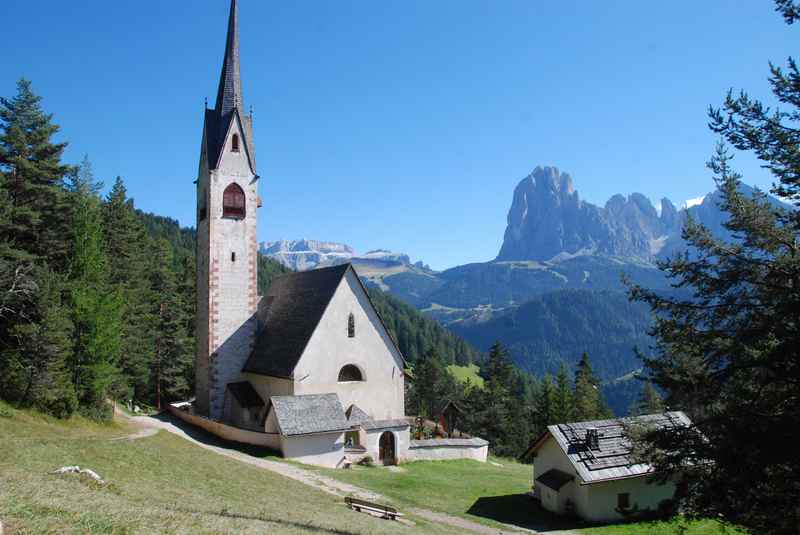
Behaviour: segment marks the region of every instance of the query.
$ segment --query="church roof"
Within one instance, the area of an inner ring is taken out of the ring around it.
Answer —
[[[238,0],[231,0],[230,13],[226,41],[225,51],[216,100],[215,109],[207,109],[205,115],[205,139],[209,169],[216,169],[219,163],[219,157],[232,124],[237,120],[241,125],[243,144],[253,172],[255,174],[255,156],[253,142],[252,117],[244,115],[244,102],[240,70],[240,63],[238,29]]]
[[[243,109],[244,105],[241,80],[238,29],[238,0],[231,0],[231,4],[227,34],[225,52],[218,90],[215,108],[218,113],[223,116],[231,112],[235,108]]]
[[[350,428],[337,395],[333,393],[325,394],[300,395],[296,396],[272,396],[271,402],[281,433],[285,436],[291,436],[344,431]]]
[[[241,407],[247,408],[254,407],[261,407],[265,405],[263,400],[250,383],[246,381],[241,381],[243,382],[230,383],[226,386]]]
[[[349,263],[339,266],[287,274],[275,278],[265,299],[268,307],[266,321],[256,340],[254,348],[243,369],[244,372],[287,378],[291,378],[296,366],[335,292],[350,267]]]

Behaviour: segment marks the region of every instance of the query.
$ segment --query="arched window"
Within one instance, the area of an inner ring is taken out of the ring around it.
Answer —
[[[355,336],[355,318],[353,313],[350,313],[348,319],[348,337],[350,338],[354,338]]]
[[[363,376],[359,368],[355,365],[347,364],[339,371],[338,382],[353,382],[364,381]]]
[[[224,191],[223,196],[223,217],[240,219],[245,217],[246,213],[245,208],[245,196],[244,192],[240,186],[232,182]]]
[[[231,149],[232,152],[239,152],[239,138],[238,134],[233,134],[232,138]]]

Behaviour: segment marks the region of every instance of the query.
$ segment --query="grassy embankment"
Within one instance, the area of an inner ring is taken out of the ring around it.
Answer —
[[[113,439],[137,431],[122,423],[102,425],[79,419],[62,422],[26,411],[15,410],[0,402],[0,517],[7,534],[12,533],[250,533],[365,535],[433,533],[453,533],[447,529],[416,518],[417,527],[411,528],[350,511],[344,507],[341,499],[272,473],[217,455],[163,431],[151,437],[130,441]],[[75,475],[49,475],[53,470],[69,464],[94,469],[109,483],[101,487],[88,478]]]
[[[666,535],[670,534],[695,535],[744,535],[743,531],[725,528],[717,522],[709,520],[689,521],[678,519],[667,522],[644,522],[594,527],[578,522],[560,519],[537,507],[525,493],[530,489],[532,467],[504,459],[491,459],[494,463],[479,463],[472,461],[418,462],[401,465],[402,473],[378,467],[371,468],[355,467],[350,470],[320,470],[329,476],[385,495],[401,508],[419,507],[440,511],[497,527],[498,522],[537,530],[570,529],[586,535]]]

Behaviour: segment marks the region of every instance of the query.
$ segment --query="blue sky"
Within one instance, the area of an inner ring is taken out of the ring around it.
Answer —
[[[259,213],[259,240],[308,237],[350,243],[360,252],[379,247],[405,252],[438,268],[494,258],[500,246],[514,186],[537,165],[554,165],[571,174],[582,199],[602,204],[614,193],[642,192],[654,200],[666,196],[678,202],[707,193],[714,185],[704,166],[716,140],[706,127],[706,108],[721,101],[729,87],[746,89],[755,96],[768,98],[767,61],[784,62],[797,38],[766,1],[572,2],[521,0],[292,1],[241,0],[242,71],[247,106],[253,105],[263,208]],[[223,52],[228,0],[109,1],[2,0],[4,62],[0,74],[0,95],[12,96],[19,76],[30,78],[70,144],[66,159],[76,163],[87,152],[98,176],[108,184],[121,174],[139,207],[193,225],[196,179],[204,97],[213,103]],[[752,158],[741,156],[737,162],[749,183],[767,187],[771,180]]]

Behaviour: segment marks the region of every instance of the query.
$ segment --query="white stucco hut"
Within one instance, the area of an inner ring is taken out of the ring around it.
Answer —
[[[668,412],[622,419],[601,420],[553,425],[532,445],[527,454],[534,457],[534,479],[533,494],[545,509],[558,514],[574,514],[588,521],[601,522],[622,520],[628,512],[656,510],[663,501],[672,499],[676,487],[672,481],[661,484],[655,482],[653,469],[650,465],[635,462],[626,429],[629,424],[652,426],[686,426],[692,423],[683,412]]]

